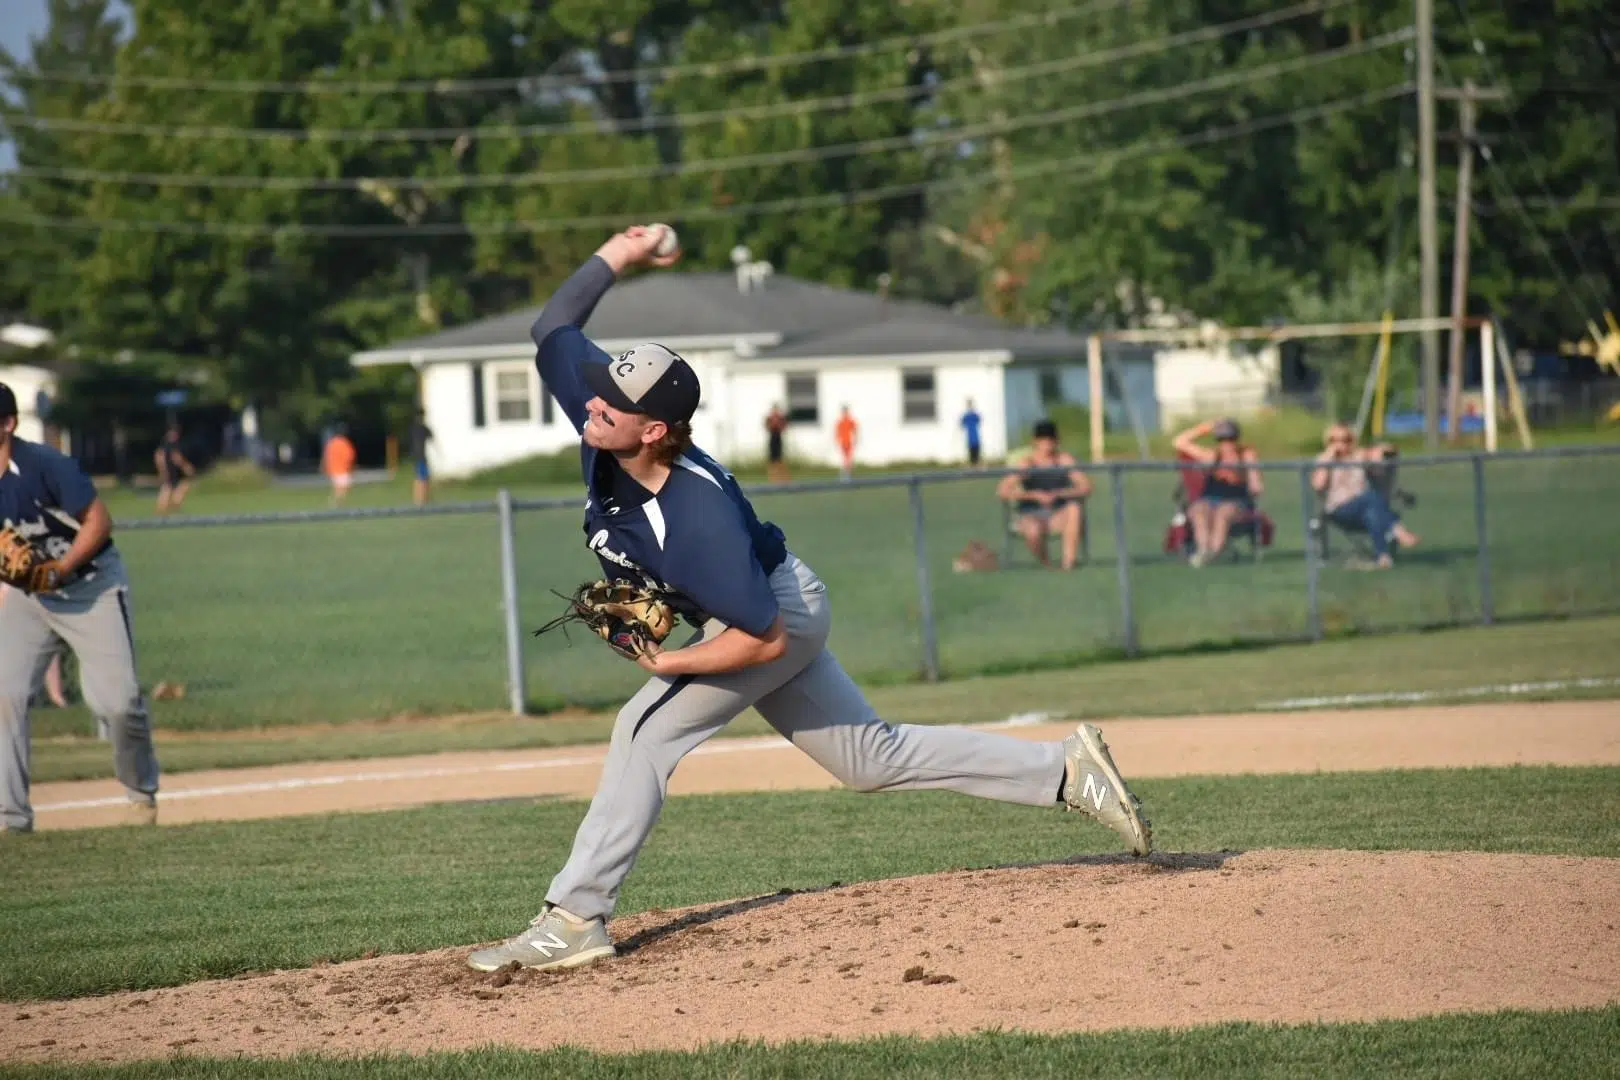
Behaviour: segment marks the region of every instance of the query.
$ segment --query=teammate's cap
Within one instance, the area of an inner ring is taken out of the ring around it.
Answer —
[[[0,419],[17,416],[19,411],[16,397],[10,386],[0,382]]]
[[[1235,440],[1239,438],[1240,432],[1239,425],[1232,419],[1221,419],[1213,426],[1213,434],[1217,440]]]
[[[627,351],[607,364],[587,363],[584,367],[585,383],[601,398],[621,411],[644,414],[667,423],[688,422],[699,405],[701,389],[695,372],[683,358],[663,345],[649,343]]]
[[[1058,438],[1058,430],[1056,425],[1053,421],[1047,420],[1041,420],[1034,425],[1033,434],[1035,438],[1049,438],[1054,440]]]

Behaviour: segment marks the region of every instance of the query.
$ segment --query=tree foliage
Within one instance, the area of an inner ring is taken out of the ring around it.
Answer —
[[[348,354],[541,299],[613,227],[658,215],[681,226],[690,266],[723,268],[739,242],[786,273],[979,309],[1016,322],[1119,325],[1166,317],[1246,322],[1332,311],[1364,318],[1415,313],[1415,132],[1410,43],[1384,40],[1410,23],[1407,0],[1331,0],[1285,8],[1276,0],[1101,0],[1058,7],[1043,0],[803,0],[793,4],[703,0],[311,0],[305,4],[135,0],[122,30],[102,0],[51,0],[51,25],[28,59],[0,56],[0,118],[23,172],[0,178],[0,306],[52,326],[82,351],[161,356],[218,401],[266,406],[294,430],[311,430],[338,407],[396,421],[407,380],[355,381]],[[1599,0],[1511,0],[1470,11],[1465,0],[1445,0],[1436,13],[1442,84],[1470,79],[1512,91],[1480,114],[1491,159],[1479,167],[1471,307],[1504,315],[1522,340],[1551,346],[1615,303],[1620,254],[1612,207],[1620,186],[1620,9]],[[1456,148],[1441,144],[1442,243],[1449,245]],[[142,82],[177,79],[308,85],[300,91]],[[39,80],[39,73],[115,76],[114,81]],[[404,235],[323,235],[352,228],[405,229]],[[237,178],[186,185],[152,177]],[[1455,106],[1441,102],[1441,128],[1454,127]]]

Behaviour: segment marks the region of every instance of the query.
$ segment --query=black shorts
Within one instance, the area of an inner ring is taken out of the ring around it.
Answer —
[[[977,444],[969,444],[968,449],[970,463],[977,464],[981,461],[981,446]]]

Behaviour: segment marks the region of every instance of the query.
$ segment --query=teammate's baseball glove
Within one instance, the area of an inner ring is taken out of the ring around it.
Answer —
[[[11,527],[0,528],[0,582],[29,593],[51,591],[59,586],[60,573],[56,563],[43,557],[27,540]]]
[[[563,596],[569,605],[564,614],[552,620],[533,633],[538,636],[573,621],[583,622],[623,657],[634,660],[651,653],[653,646],[660,645],[673,630],[676,620],[675,610],[662,593],[622,580],[600,580],[581,584],[571,597]]]

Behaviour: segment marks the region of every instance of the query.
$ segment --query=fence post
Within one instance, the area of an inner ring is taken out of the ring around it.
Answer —
[[[1130,574],[1130,552],[1127,532],[1124,471],[1117,463],[1107,466],[1112,489],[1114,534],[1124,647],[1127,657],[1136,657],[1139,651],[1138,633],[1135,619]]]
[[[1320,561],[1318,557],[1318,537],[1312,528],[1314,515],[1313,510],[1316,495],[1311,483],[1311,468],[1299,466],[1303,535],[1305,539],[1305,559],[1307,574],[1307,634],[1312,641],[1322,640],[1323,632],[1320,607],[1319,588]],[[1321,527],[1325,534],[1326,525],[1325,520]]]
[[[931,682],[939,681],[938,643],[932,603],[931,585],[926,544],[924,511],[921,484],[914,476],[909,482],[908,491],[912,514],[919,595],[919,612],[922,634],[924,677]]]
[[[514,516],[511,494],[508,489],[503,488],[498,491],[497,501],[501,554],[502,599],[507,666],[507,686],[511,712],[520,717],[526,713],[526,686],[523,667],[523,655],[518,583],[516,564]]]
[[[1494,607],[1488,545],[1485,476],[1485,461],[1483,455],[1475,454],[1472,458],[1475,519],[1478,553],[1477,557],[1479,580],[1481,619],[1483,625],[1491,625],[1494,620]]]

